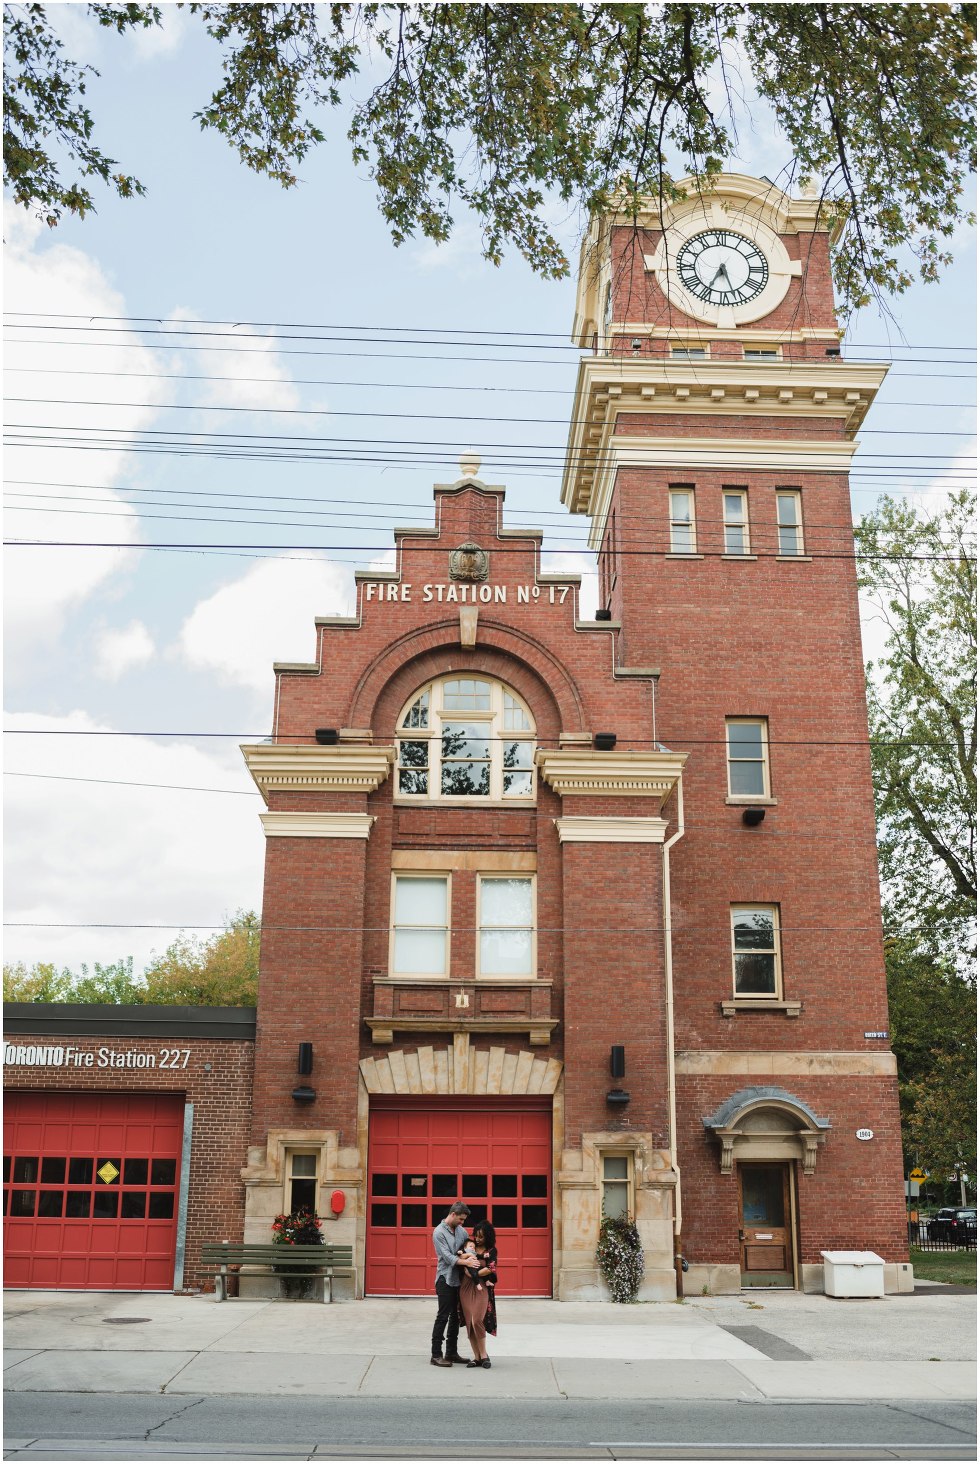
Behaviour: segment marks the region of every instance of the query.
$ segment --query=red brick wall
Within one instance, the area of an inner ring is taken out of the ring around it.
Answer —
[[[110,1035],[101,1037],[73,1037],[68,1039],[80,1052],[96,1052],[102,1046],[158,1056],[162,1048],[191,1049],[187,1069],[119,1069],[79,1068],[5,1067],[4,1084],[9,1091],[27,1090],[182,1093],[194,1106],[184,1277],[185,1287],[211,1286],[211,1281],[199,1268],[201,1244],[243,1239],[244,1187],[241,1177],[248,1141],[254,1048],[252,1042],[174,1038],[153,1038]],[[49,1045],[66,1039],[39,1034],[38,1039]],[[18,1033],[17,1044],[31,1041]]]
[[[678,1080],[679,1157],[684,1191],[683,1251],[689,1261],[739,1264],[737,1173],[720,1174],[720,1143],[703,1128],[702,1120],[738,1089],[762,1084],[779,1086],[803,1100],[819,1118],[830,1118],[832,1126],[818,1150],[814,1174],[806,1175],[796,1163],[800,1262],[821,1264],[821,1249],[872,1249],[888,1262],[907,1262],[908,1252],[900,1134],[893,1079],[852,1076],[820,1077],[694,1077],[683,1075]],[[863,1126],[874,1130],[872,1141],[858,1141],[854,1132]]]

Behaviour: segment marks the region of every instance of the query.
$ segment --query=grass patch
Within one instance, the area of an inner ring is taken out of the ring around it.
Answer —
[[[977,1251],[925,1251],[912,1246],[910,1254],[915,1276],[921,1279],[960,1285],[972,1285],[975,1289],[977,1282]]]

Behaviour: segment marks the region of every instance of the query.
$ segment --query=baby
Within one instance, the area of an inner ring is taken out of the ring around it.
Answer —
[[[482,1264],[476,1253],[475,1244],[471,1238],[458,1253],[460,1264],[474,1272],[478,1271]],[[474,1274],[473,1279],[476,1290],[481,1291],[485,1288]]]

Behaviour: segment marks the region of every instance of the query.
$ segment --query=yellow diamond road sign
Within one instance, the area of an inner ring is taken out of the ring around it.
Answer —
[[[100,1179],[106,1184],[111,1184],[118,1176],[120,1171],[111,1161],[107,1160],[99,1169],[97,1173]]]
[[[926,1173],[919,1168],[915,1168],[910,1172],[909,1179],[920,1181],[927,1178]]]

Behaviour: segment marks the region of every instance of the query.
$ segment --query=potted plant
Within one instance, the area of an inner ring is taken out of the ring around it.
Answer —
[[[613,1301],[621,1303],[631,1303],[636,1301],[644,1271],[644,1257],[642,1244],[636,1224],[630,1216],[611,1217],[603,1214],[596,1253],[596,1259],[601,1273],[608,1287]]]
[[[322,1220],[314,1210],[302,1208],[296,1211],[278,1214],[272,1223],[273,1244],[277,1246],[323,1245]],[[298,1275],[288,1266],[277,1266],[273,1263],[273,1272],[281,1275],[281,1294],[286,1299],[309,1299],[314,1295],[315,1277]]]

